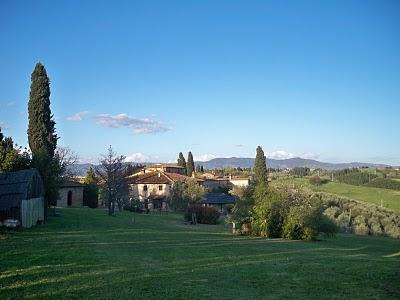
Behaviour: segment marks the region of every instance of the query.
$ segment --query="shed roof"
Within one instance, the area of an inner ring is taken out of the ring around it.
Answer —
[[[223,193],[207,193],[200,202],[200,203],[205,204],[232,204],[236,203],[237,199],[238,198],[232,195]]]
[[[37,170],[35,169],[28,169],[15,172],[0,173],[0,210],[6,210],[12,207],[18,207],[22,200],[26,200],[34,198],[42,197],[44,194],[44,190],[42,180]]]

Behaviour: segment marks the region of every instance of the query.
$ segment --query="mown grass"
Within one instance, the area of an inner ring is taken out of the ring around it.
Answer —
[[[315,191],[325,192],[347,197],[356,200],[374,204],[380,206],[382,203],[384,207],[390,209],[394,211],[400,212],[400,191],[395,190],[371,187],[363,186],[358,186],[352,185],[336,182],[329,182],[325,184],[319,186],[315,186],[310,184],[308,178],[292,178],[288,179],[281,179],[277,180],[272,184],[278,184],[285,183],[291,185],[295,185],[304,187],[309,188]]]
[[[51,218],[48,224],[9,234],[6,240],[0,240],[0,299],[46,298],[59,299],[141,299],[145,298],[168,299],[281,299],[285,298],[344,299],[387,299],[400,297],[400,241],[388,238],[340,235],[336,238],[313,242],[291,241],[277,239],[271,240],[260,238],[231,235],[227,225],[184,225],[180,214],[158,215],[136,215],[135,224],[132,219],[133,214],[126,212],[110,218],[103,210],[79,209],[61,209],[61,217]]]

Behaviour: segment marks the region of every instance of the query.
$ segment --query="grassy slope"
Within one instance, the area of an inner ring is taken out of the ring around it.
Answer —
[[[277,240],[232,236],[225,225],[212,226],[200,225],[196,226],[182,225],[181,215],[139,215],[133,225],[131,213],[124,213],[115,217],[107,217],[104,211],[85,209],[62,209],[62,217],[51,219],[48,225],[42,226],[12,234],[5,240],[0,240],[0,299],[11,298],[79,298],[165,298],[169,299],[200,298],[231,299],[276,298],[353,298],[400,298],[400,241],[387,238],[341,235],[336,238],[315,242]]]
[[[326,184],[319,186],[313,186],[309,184],[308,179],[304,178],[298,178],[294,179],[281,179],[274,182],[274,184],[287,182],[285,183],[300,185],[310,188],[316,191],[320,191],[335,194],[357,200],[375,204],[380,206],[382,199],[384,207],[395,211],[400,212],[400,191],[372,187],[358,186],[351,185],[337,182],[330,182]]]

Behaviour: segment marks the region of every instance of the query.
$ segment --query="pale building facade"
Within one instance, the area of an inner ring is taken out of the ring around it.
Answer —
[[[59,190],[59,198],[57,202],[57,206],[64,207],[82,207],[83,205],[83,189],[84,187],[81,183],[73,181],[66,181],[64,182],[63,182]]]

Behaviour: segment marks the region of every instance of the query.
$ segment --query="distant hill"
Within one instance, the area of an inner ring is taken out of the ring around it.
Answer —
[[[374,167],[383,168],[389,166],[383,164],[363,163],[359,162],[343,163],[330,163],[317,161],[315,160],[299,158],[292,158],[288,159],[279,160],[275,159],[267,159],[267,167],[285,169],[285,168],[306,167],[316,169],[318,168],[323,169],[340,169],[358,167]],[[241,168],[248,168],[254,166],[254,158],[242,158],[233,157],[229,158],[217,158],[203,162],[196,161],[194,165],[203,165],[205,169],[218,169],[226,167]],[[94,168],[95,164],[85,163],[83,164],[76,164],[69,167],[73,174],[77,176],[85,176],[90,167]],[[140,163],[145,165],[152,164],[153,163]]]
[[[386,167],[387,165],[380,164],[364,163],[359,162],[345,163],[327,163],[309,159],[297,158],[291,158],[289,159],[284,159],[280,160],[274,159],[267,159],[267,166],[271,168],[278,168],[282,169],[286,168],[305,167],[317,169],[317,168],[324,169],[340,169],[358,167]],[[228,167],[232,167],[237,168],[237,167],[246,168],[253,167],[255,158],[239,158],[233,157],[231,158],[216,158],[209,161],[203,162],[196,162],[196,166],[198,164],[203,165],[205,169],[211,169]]]

